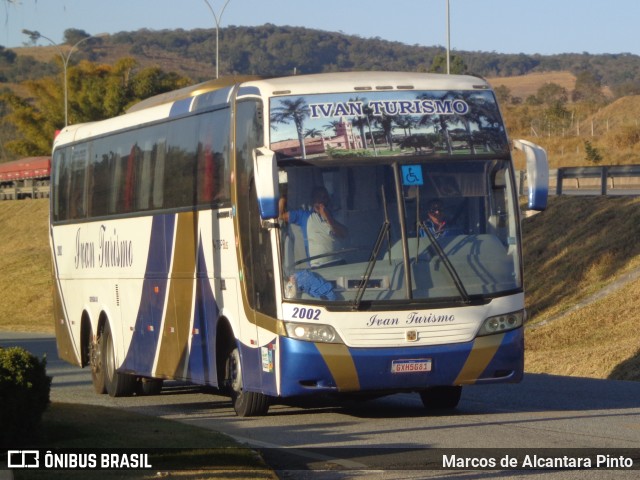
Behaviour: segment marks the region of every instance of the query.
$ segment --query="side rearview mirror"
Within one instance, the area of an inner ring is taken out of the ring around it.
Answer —
[[[528,209],[541,211],[546,209],[547,205],[549,185],[549,172],[547,154],[544,148],[526,140],[513,140],[513,147],[524,152],[526,157],[528,192]]]
[[[261,219],[266,220],[274,219],[278,217],[278,205],[279,189],[277,167],[275,157],[275,152],[265,147],[253,149],[254,178]]]

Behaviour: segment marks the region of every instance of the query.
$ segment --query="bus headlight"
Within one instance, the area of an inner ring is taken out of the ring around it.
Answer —
[[[519,311],[487,318],[483,323],[477,335],[477,336],[481,336],[501,333],[521,327],[524,321],[524,310]]]
[[[340,337],[333,327],[329,325],[289,322],[285,322],[286,335],[291,338],[301,340],[313,342],[336,343],[343,343]]]

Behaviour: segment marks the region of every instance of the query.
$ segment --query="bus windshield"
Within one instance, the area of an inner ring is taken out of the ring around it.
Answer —
[[[454,299],[469,302],[471,297],[493,296],[521,289],[521,280],[516,205],[510,168],[508,143],[493,92],[485,89],[433,91],[396,90],[363,91],[358,94],[336,93],[274,97],[270,102],[270,146],[279,159],[281,190],[281,250],[284,296],[289,299],[351,302],[357,307],[366,301],[407,300],[443,302]]]
[[[489,159],[461,160],[425,160],[421,162],[372,164],[362,159],[338,166],[301,164],[280,168],[281,210],[280,247],[284,295],[287,299],[359,303],[409,299],[428,302],[493,297],[521,288],[521,279],[516,208],[511,169],[507,160]]]

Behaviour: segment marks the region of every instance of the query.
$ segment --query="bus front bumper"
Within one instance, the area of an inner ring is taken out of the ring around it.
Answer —
[[[322,393],[388,392],[417,391],[434,386],[464,385],[486,383],[518,382],[522,379],[524,363],[524,329],[520,328],[501,334],[479,337],[470,342],[446,345],[380,348],[350,348],[343,344],[313,343],[283,337],[279,338],[280,387],[279,396],[286,397]]]

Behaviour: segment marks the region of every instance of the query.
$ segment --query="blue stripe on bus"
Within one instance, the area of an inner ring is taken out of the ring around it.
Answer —
[[[168,274],[173,247],[173,240],[175,224],[175,215],[158,215],[153,217],[147,262],[144,282],[133,334],[130,346],[121,369],[125,371],[134,371],[140,375],[151,376],[157,347],[162,336],[161,330],[163,313],[167,295]]]
[[[200,237],[198,252],[197,263],[196,292],[193,329],[191,333],[192,339],[188,362],[188,379],[195,383],[217,386],[217,373],[215,357],[216,320],[219,314],[219,309],[211,285],[212,279],[210,279],[207,271],[203,245]]]

